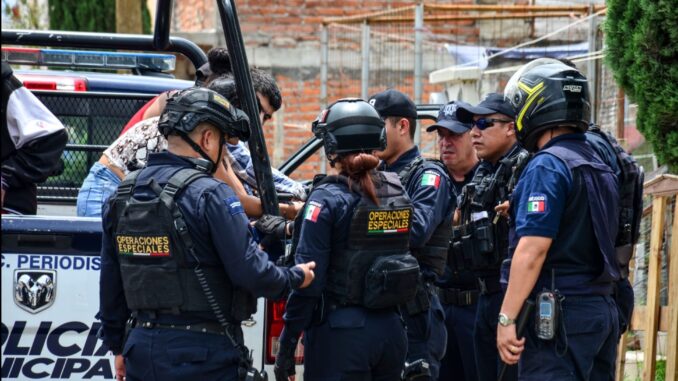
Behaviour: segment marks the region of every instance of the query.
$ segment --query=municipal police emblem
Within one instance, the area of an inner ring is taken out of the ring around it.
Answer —
[[[54,302],[56,295],[56,270],[18,270],[14,271],[14,300],[18,307],[30,313],[34,314],[42,311],[50,307]]]
[[[455,113],[458,107],[456,104],[452,103],[451,104],[445,105],[443,109],[443,113],[447,118],[454,116]]]

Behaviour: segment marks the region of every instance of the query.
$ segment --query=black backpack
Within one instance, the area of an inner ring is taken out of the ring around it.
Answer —
[[[639,238],[640,222],[642,216],[643,204],[642,200],[644,177],[644,172],[643,167],[639,165],[633,157],[623,149],[615,138],[608,133],[603,131],[597,126],[594,125],[589,128],[589,132],[600,138],[611,148],[616,157],[616,163],[620,173],[618,180],[619,181],[620,209],[619,228],[615,243],[617,247],[637,243]]]

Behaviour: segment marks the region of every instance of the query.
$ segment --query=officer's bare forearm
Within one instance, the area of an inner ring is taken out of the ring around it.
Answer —
[[[525,300],[529,295],[533,288],[539,276],[549,248],[552,242],[552,238],[528,236],[520,239],[511,262],[510,275],[507,291],[500,311],[511,318],[516,318]]]

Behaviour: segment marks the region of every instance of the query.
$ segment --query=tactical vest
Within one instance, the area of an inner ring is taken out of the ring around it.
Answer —
[[[500,268],[501,263],[508,255],[509,239],[508,241],[509,229],[507,218],[498,218],[494,209],[498,202],[507,200],[514,184],[528,158],[527,152],[516,145],[500,162],[497,168],[491,172],[480,167],[471,181],[463,189],[460,206],[461,216],[461,224],[454,228],[452,235],[452,246],[449,254],[456,257],[447,260],[477,272],[495,271]]]
[[[564,294],[610,294],[612,283],[621,277],[614,244],[618,226],[618,190],[613,171],[601,162],[590,146],[581,141],[563,140],[554,145],[538,152],[537,155],[548,153],[557,157],[566,164],[572,175],[573,184],[572,191],[568,198],[562,221],[577,221],[561,225],[557,236],[551,247],[534,290],[540,290],[544,287],[551,288],[552,274],[555,275],[555,286]],[[585,197],[588,207],[582,206]],[[588,208],[590,218],[584,214]]]
[[[419,278],[419,267],[416,260],[409,252],[409,234],[412,218],[413,208],[402,186],[394,174],[378,172],[375,184],[379,205],[375,205],[369,198],[363,195],[354,207],[346,247],[332,254],[327,274],[326,295],[341,305],[359,305],[372,309],[388,308],[407,303],[414,298]],[[344,183],[351,187],[347,178],[343,176],[328,176],[320,183],[339,182]]]
[[[423,247],[412,249],[412,253],[419,263],[432,271],[439,276],[443,274],[445,269],[452,230],[452,222],[450,218],[441,222],[436,228],[430,238]],[[425,162],[431,163],[440,167],[444,174],[447,170],[441,162],[436,160],[427,160],[420,156],[411,162],[398,173],[403,186],[407,187],[412,179],[416,179],[418,174],[424,169]]]
[[[193,242],[181,210],[176,203],[176,198],[190,183],[208,175],[204,172],[190,167],[179,171],[171,177],[163,189],[152,178],[142,185],[149,186],[157,196],[149,200],[138,200],[133,194],[140,171],[131,172],[120,185],[112,205],[114,237],[127,305],[130,310],[154,313],[211,312],[224,316],[229,321],[240,321],[249,318],[256,310],[256,298],[248,292],[233,286],[222,266],[202,263],[196,255]],[[193,259],[197,264],[188,264],[187,258]]]

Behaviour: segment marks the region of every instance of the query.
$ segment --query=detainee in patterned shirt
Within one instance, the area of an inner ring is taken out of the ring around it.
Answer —
[[[145,167],[149,153],[161,151],[167,149],[167,140],[158,130],[159,117],[153,117],[139,122],[123,134],[105,150],[100,161],[93,165],[79,192],[77,211],[79,216],[100,216],[103,203],[115,192],[121,180],[130,172]],[[243,143],[239,145],[228,145],[229,153],[229,160],[240,181],[251,186],[256,184],[251,158]],[[303,186],[275,169],[272,170],[275,189],[279,192],[291,193],[295,197],[303,200],[305,193]],[[293,211],[288,212],[293,218]]]

